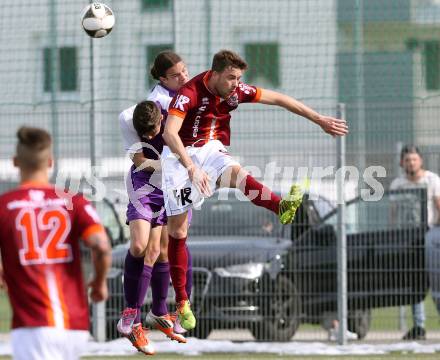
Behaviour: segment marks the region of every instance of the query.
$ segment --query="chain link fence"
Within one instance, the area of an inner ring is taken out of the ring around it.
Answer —
[[[418,144],[423,154],[425,169],[440,172],[439,144],[440,128],[440,4],[433,0],[264,0],[106,0],[116,15],[116,24],[110,36],[91,41],[80,27],[80,14],[87,1],[67,0],[15,0],[4,8],[0,31],[0,191],[6,190],[18,183],[18,175],[11,162],[17,128],[23,124],[44,127],[54,135],[56,164],[53,180],[65,176],[104,184],[101,192],[90,192],[115,243],[115,260],[109,279],[111,294],[102,320],[107,340],[116,337],[115,324],[123,305],[122,270],[128,236],[124,214],[127,201],[124,178],[131,161],[124,154],[117,120],[120,111],[145,98],[153,84],[148,69],[157,52],[172,47],[186,60],[191,76],[208,69],[213,53],[225,47],[240,52],[250,65],[243,81],[294,96],[323,113],[335,116],[338,102],[345,104],[350,133],[346,138],[346,174],[344,178],[347,244],[348,327],[360,340],[397,341],[413,324],[408,306],[424,300],[428,339],[440,339],[439,316],[430,295],[424,255],[424,234],[426,230],[426,196],[423,192],[387,193],[391,181],[400,174],[399,149],[406,143]],[[259,179],[283,195],[296,179],[311,178],[311,188],[293,226],[281,228],[270,214],[237,199],[236,193],[215,195],[194,218],[188,241],[195,257],[193,302],[200,322],[193,336],[219,338],[222,330],[245,329],[224,337],[248,340],[326,340],[337,319],[336,172],[336,141],[308,122],[283,110],[258,105],[245,105],[233,115],[230,152]],[[0,332],[9,332],[10,312],[5,293],[0,293]],[[386,191],[379,201],[365,201],[365,197],[377,195],[378,187]],[[397,209],[408,216],[405,221],[390,214]],[[173,304],[173,293],[170,287],[170,311]]]

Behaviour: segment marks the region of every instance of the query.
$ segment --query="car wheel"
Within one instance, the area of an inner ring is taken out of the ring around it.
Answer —
[[[371,323],[371,312],[370,308],[365,310],[358,310],[349,312],[348,317],[348,323],[347,321],[348,330],[357,334],[359,339],[364,339],[368,333]]]
[[[272,284],[271,291],[267,293],[261,303],[263,317],[263,321],[256,323],[251,327],[251,331],[257,341],[290,341],[298,329],[300,322],[300,298],[297,289],[291,280],[281,274]]]

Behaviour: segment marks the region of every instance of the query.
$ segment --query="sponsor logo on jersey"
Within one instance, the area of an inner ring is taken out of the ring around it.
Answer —
[[[238,95],[239,94],[235,93],[226,99],[228,105],[232,107],[237,107],[239,103],[238,100]]]
[[[180,110],[181,111],[185,111],[184,106],[186,104],[190,102],[190,100],[187,96],[181,95],[179,95],[176,100],[174,107],[175,108]]]
[[[199,130],[199,126],[201,118],[201,115],[196,115],[196,116],[193,127],[193,137],[196,138]]]
[[[44,199],[45,195],[46,194],[42,191],[38,190],[31,190],[30,189],[29,194],[30,201],[35,202],[37,203],[42,201]]]
[[[240,90],[246,94],[248,95],[252,93],[254,93],[257,91],[254,88],[246,84],[242,83],[240,83],[239,86]]]
[[[191,188],[189,187],[185,187],[187,188],[177,189],[173,190],[174,197],[176,198],[178,207],[179,206],[184,206],[187,204],[192,204],[192,200],[189,198],[191,194]]]
[[[193,126],[193,132],[192,136],[195,138],[197,138],[200,123],[201,119],[201,114],[207,110],[207,105],[209,105],[209,100],[207,97],[203,97],[201,101],[202,103],[197,112],[196,115]]]

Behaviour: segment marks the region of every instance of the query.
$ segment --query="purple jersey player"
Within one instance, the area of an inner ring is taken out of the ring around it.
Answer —
[[[142,330],[141,317],[141,309],[148,288],[151,283],[153,299],[152,307],[146,318],[148,325],[165,333],[170,339],[185,342],[185,338],[179,334],[172,315],[168,314],[166,301],[170,278],[167,251],[168,246],[167,221],[161,184],[160,154],[164,143],[162,137],[164,124],[162,120],[166,119],[169,104],[179,88],[189,80],[186,67],[180,56],[171,51],[163,51],[155,59],[151,74],[159,82],[152,90],[147,100],[129,108],[122,112],[119,117],[125,148],[133,162],[126,183],[129,200],[127,211],[127,220],[130,230],[130,247],[125,259],[124,280],[124,291],[126,306],[118,323],[118,331],[129,339],[138,350],[148,355],[154,354],[154,350]],[[188,292],[192,284],[192,272],[188,276]],[[188,265],[191,269],[191,260],[188,252]]]

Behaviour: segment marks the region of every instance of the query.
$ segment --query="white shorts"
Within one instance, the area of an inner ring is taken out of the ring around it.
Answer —
[[[80,358],[81,354],[85,349],[89,336],[89,332],[84,330],[70,330],[60,329],[53,327],[33,327],[29,328],[18,328],[11,331],[11,338],[13,357],[14,360],[76,360]]]
[[[190,207],[199,208],[204,200],[204,196],[194,187],[189,178],[187,170],[166,145],[163,150],[161,158],[162,162],[162,187],[166,212],[167,216],[177,215],[186,212]],[[196,147],[190,146],[186,148],[188,154],[191,158],[194,164],[202,169],[207,173],[211,180],[210,186],[213,193],[216,188],[216,184],[217,180],[225,171],[229,167],[240,164],[232,159],[224,145],[219,140],[213,140],[200,147]]]

